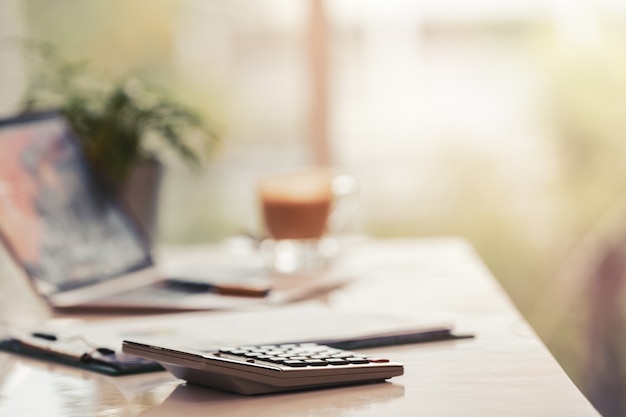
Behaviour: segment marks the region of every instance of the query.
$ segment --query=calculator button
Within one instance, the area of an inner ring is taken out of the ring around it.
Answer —
[[[386,363],[390,362],[389,359],[381,358],[373,358],[369,357],[371,358],[367,358],[369,362],[376,363]]]
[[[350,363],[346,360],[341,358],[329,358],[325,361],[331,365],[345,365]]]
[[[324,360],[318,359],[308,359],[304,361],[310,366],[328,366],[328,362]]]
[[[351,354],[353,353],[344,352],[346,353],[337,353],[330,356],[333,358],[346,358],[354,356]]]
[[[318,344],[314,343],[302,343],[297,346],[304,348],[316,348],[321,347]]]
[[[352,364],[366,364],[370,362],[368,359],[360,357],[347,357],[349,358],[345,358],[345,360]]]
[[[307,365],[307,363],[303,361],[299,360],[285,360],[283,363],[284,365],[292,367],[306,367]]]
[[[294,348],[298,346],[297,344],[283,344],[279,345],[279,348],[284,349],[290,349]]]
[[[312,357],[310,358],[314,359],[326,359],[330,357],[330,355],[326,354],[318,354],[310,356]]]

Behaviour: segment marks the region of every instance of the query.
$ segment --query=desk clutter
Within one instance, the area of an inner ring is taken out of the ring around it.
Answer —
[[[165,370],[169,356],[162,356],[164,346],[175,346],[179,355],[187,355],[202,362],[206,360],[185,352],[218,352],[212,358],[238,357],[248,363],[258,357],[264,370],[271,363],[270,370],[308,367],[328,367],[325,372],[317,371],[313,374],[336,374],[332,379],[338,382],[345,378],[349,381],[356,370],[368,371],[381,366],[368,355],[350,351],[386,346],[467,338],[472,335],[454,333],[452,327],[444,324],[420,323],[390,315],[336,312],[318,303],[308,302],[277,308],[248,311],[179,313],[135,318],[110,319],[97,322],[73,320],[47,323],[32,329],[19,329],[7,326],[5,339],[0,339],[0,350],[76,367],[112,376],[119,376]],[[226,346],[244,346],[240,349],[222,350]],[[392,374],[398,373],[398,368],[394,367]],[[294,318],[300,325],[293,326]],[[326,362],[319,361],[324,354]],[[348,375],[340,377],[348,369]],[[287,363],[284,358],[295,361]],[[240,372],[252,367],[244,367]]]

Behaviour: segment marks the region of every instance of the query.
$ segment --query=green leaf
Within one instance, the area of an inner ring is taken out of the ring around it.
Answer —
[[[93,67],[88,60],[70,61],[61,56],[53,45],[40,41],[27,40],[23,44],[38,64],[30,76],[30,80],[22,101],[23,113],[53,108],[64,114],[79,138],[89,161],[103,175],[116,182],[123,181],[137,162],[153,155],[146,145],[147,137],[157,136],[165,147],[191,167],[197,167],[210,153],[217,141],[218,135],[195,111],[174,100],[162,89],[134,76],[112,79]]]

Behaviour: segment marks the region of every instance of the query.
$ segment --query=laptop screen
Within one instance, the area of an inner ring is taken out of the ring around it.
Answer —
[[[74,137],[65,120],[59,114],[47,113],[0,121],[0,234],[6,246],[16,260],[41,289],[49,294],[107,280],[152,264],[147,244],[134,221],[91,172]]]

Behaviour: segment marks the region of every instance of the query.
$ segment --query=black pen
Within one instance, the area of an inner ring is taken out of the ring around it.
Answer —
[[[40,332],[34,332],[30,335],[33,337],[42,339],[50,341],[57,341],[57,336],[53,334]]]
[[[340,349],[351,350],[408,344],[472,338],[475,336],[471,334],[457,334],[453,333],[451,328],[445,327],[436,327],[438,328],[418,329],[409,329],[400,331],[345,338],[318,340],[314,340],[302,342],[291,342],[294,343],[314,343]]]

